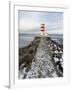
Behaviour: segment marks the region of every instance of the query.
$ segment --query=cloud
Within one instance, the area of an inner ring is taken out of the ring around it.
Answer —
[[[19,21],[19,30],[24,30],[24,31],[33,29],[39,27],[39,24],[37,22],[33,21],[30,19],[26,19],[28,18],[24,19],[23,19]]]
[[[40,30],[40,26],[43,22],[45,24],[45,28],[47,32],[53,33],[57,33],[55,32],[59,33],[63,33],[63,13],[61,12],[36,12],[32,11],[34,12],[30,11],[32,12],[28,11],[30,12],[26,11],[19,11],[19,32],[39,32]]]

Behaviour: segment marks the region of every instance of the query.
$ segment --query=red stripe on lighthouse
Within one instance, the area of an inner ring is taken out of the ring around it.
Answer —
[[[40,31],[44,32],[45,30],[45,26],[44,28],[45,24],[41,24],[41,28]]]
[[[44,31],[46,30],[42,30],[40,31]]]

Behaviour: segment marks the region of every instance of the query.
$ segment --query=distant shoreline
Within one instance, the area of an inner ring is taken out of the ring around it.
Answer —
[[[19,35],[38,35],[39,33],[36,34],[32,33],[19,33]],[[60,33],[56,34],[47,34],[50,35],[64,35],[62,34],[58,34]]]

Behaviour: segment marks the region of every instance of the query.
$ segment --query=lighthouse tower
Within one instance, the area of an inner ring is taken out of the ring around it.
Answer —
[[[40,31],[41,36],[44,36],[45,28],[45,24],[41,24]]]
[[[41,24],[40,31],[40,35],[43,36],[47,36],[48,35],[46,31],[45,30],[45,24]]]

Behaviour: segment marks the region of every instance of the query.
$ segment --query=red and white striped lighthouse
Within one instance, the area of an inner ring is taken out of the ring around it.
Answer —
[[[40,31],[41,36],[44,36],[45,28],[45,24],[41,24]]]
[[[41,32],[44,32],[45,30],[45,24],[41,24],[41,29],[40,27]]]
[[[45,30],[45,24],[41,24],[40,31],[40,35],[43,36],[47,36],[48,35],[46,31]]]

